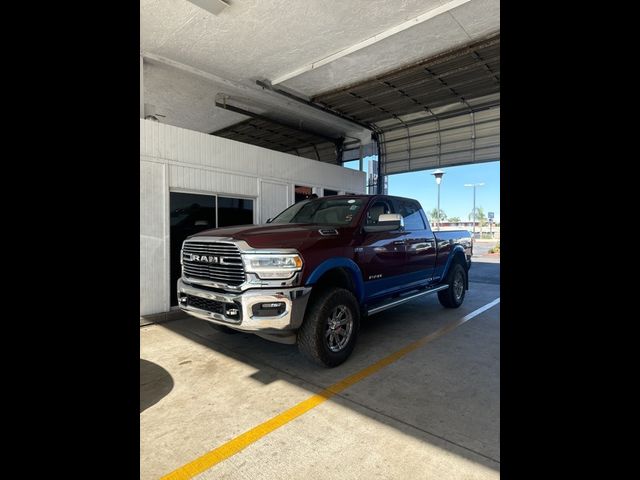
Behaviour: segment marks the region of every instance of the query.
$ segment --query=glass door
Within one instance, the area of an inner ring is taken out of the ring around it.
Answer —
[[[171,306],[177,305],[177,281],[181,276],[180,253],[182,242],[189,236],[207,229],[216,228],[216,196],[210,195],[170,192],[170,270]]]

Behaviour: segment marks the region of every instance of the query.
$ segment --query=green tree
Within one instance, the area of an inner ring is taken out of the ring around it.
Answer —
[[[460,223],[460,218],[456,216],[452,217],[450,217],[448,218],[449,222],[454,223]]]
[[[478,224],[479,224],[480,228],[480,236],[482,236],[482,228],[485,224],[487,219],[484,212],[482,207],[476,207],[475,212],[475,219]],[[472,211],[468,216],[469,220],[473,220],[474,216],[474,212]]]
[[[440,222],[446,221],[447,217],[445,213],[441,208],[438,212],[438,208],[433,208],[430,212],[430,218],[432,222],[433,222],[442,223]]]

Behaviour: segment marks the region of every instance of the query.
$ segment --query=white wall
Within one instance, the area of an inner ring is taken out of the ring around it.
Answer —
[[[295,184],[314,187],[314,191],[325,188],[346,192],[365,193],[365,173],[185,129],[141,119],[140,124],[140,315],[146,315],[170,311],[169,240],[169,191],[178,191],[211,194],[223,194],[254,198],[255,223],[262,223],[294,202],[293,192]]]

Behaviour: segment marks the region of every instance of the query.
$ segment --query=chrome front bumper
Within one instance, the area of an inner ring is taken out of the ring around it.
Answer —
[[[255,289],[247,290],[242,293],[222,293],[212,292],[187,283],[179,279],[177,285],[178,302],[181,309],[191,315],[220,325],[224,325],[237,330],[261,334],[277,334],[298,329],[302,323],[311,288],[300,287],[273,289]],[[222,314],[183,305],[182,299],[186,294],[223,303],[236,303],[241,305],[241,320],[232,319]],[[253,306],[258,303],[271,303],[274,302],[284,302],[286,311],[277,316],[253,316]]]

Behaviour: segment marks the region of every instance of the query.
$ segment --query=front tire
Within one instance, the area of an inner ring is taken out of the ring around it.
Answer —
[[[330,368],[340,365],[349,357],[353,350],[357,339],[360,318],[359,307],[354,295],[348,290],[340,288],[330,288],[319,293],[309,304],[302,326],[298,331],[297,342],[299,351],[309,360],[321,366]]]
[[[467,272],[463,266],[459,263],[452,264],[452,266],[447,276],[447,281],[449,288],[438,292],[438,298],[441,304],[442,305],[447,308],[457,308],[461,306],[464,300],[466,289],[465,287],[467,282]]]

